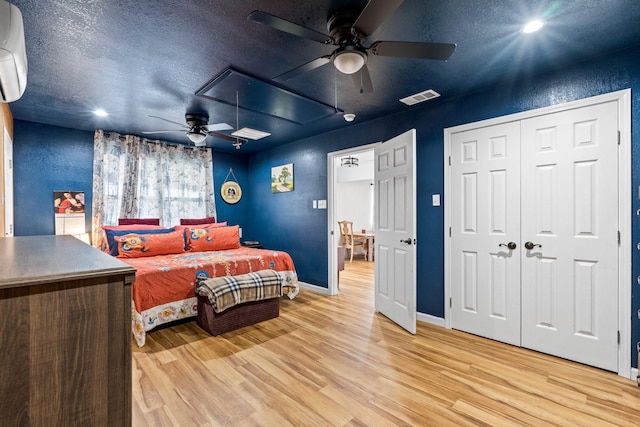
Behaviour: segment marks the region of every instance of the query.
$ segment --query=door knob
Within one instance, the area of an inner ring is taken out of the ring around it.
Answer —
[[[542,248],[542,245],[538,244],[535,244],[531,242],[525,242],[525,248],[529,250],[536,248],[534,247],[538,247]]]
[[[412,243],[412,239],[410,238],[408,238],[404,240],[400,240],[401,243],[411,244]]]
[[[500,247],[506,247],[511,250],[513,250],[517,248],[517,246],[515,242],[510,242],[506,244],[502,243],[499,244]]]

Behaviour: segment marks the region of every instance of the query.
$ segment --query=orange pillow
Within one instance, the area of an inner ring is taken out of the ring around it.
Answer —
[[[227,227],[228,225],[226,221],[225,222],[215,223],[194,224],[192,225],[177,225],[173,227],[177,230],[184,230],[188,232],[189,227],[190,228],[214,228]]]
[[[240,248],[239,225],[226,227],[208,227],[204,228],[190,227],[187,230],[187,246],[189,251],[213,251]]]
[[[184,243],[183,232],[179,231],[163,234],[137,234],[133,233],[122,236],[113,236],[118,245],[118,257],[123,258],[150,257],[149,256],[172,254],[184,252]]]

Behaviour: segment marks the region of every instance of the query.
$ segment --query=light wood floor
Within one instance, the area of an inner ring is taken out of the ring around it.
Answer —
[[[279,318],[216,337],[209,336],[192,322],[153,332],[147,336],[147,346],[133,351],[133,426],[450,426],[481,425],[640,426],[640,391],[635,382],[604,371],[463,333],[421,323],[415,336],[406,333],[373,309],[373,264],[354,260],[341,275],[339,296],[330,297],[302,290],[294,300],[283,298]]]

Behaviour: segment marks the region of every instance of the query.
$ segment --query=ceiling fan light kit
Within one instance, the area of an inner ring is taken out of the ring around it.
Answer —
[[[204,141],[205,141],[207,135],[197,131],[191,131],[189,132],[188,133],[188,137],[197,147],[199,146],[203,146],[205,145]]]
[[[366,53],[361,51],[354,46],[346,46],[337,50],[333,57],[333,63],[337,70],[344,74],[353,74],[359,71],[366,64],[367,58]]]

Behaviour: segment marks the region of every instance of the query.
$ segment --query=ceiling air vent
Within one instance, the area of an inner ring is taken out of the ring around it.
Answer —
[[[404,103],[407,105],[412,105],[432,99],[440,96],[441,95],[434,90],[430,89],[425,91],[400,99],[400,102]]]

